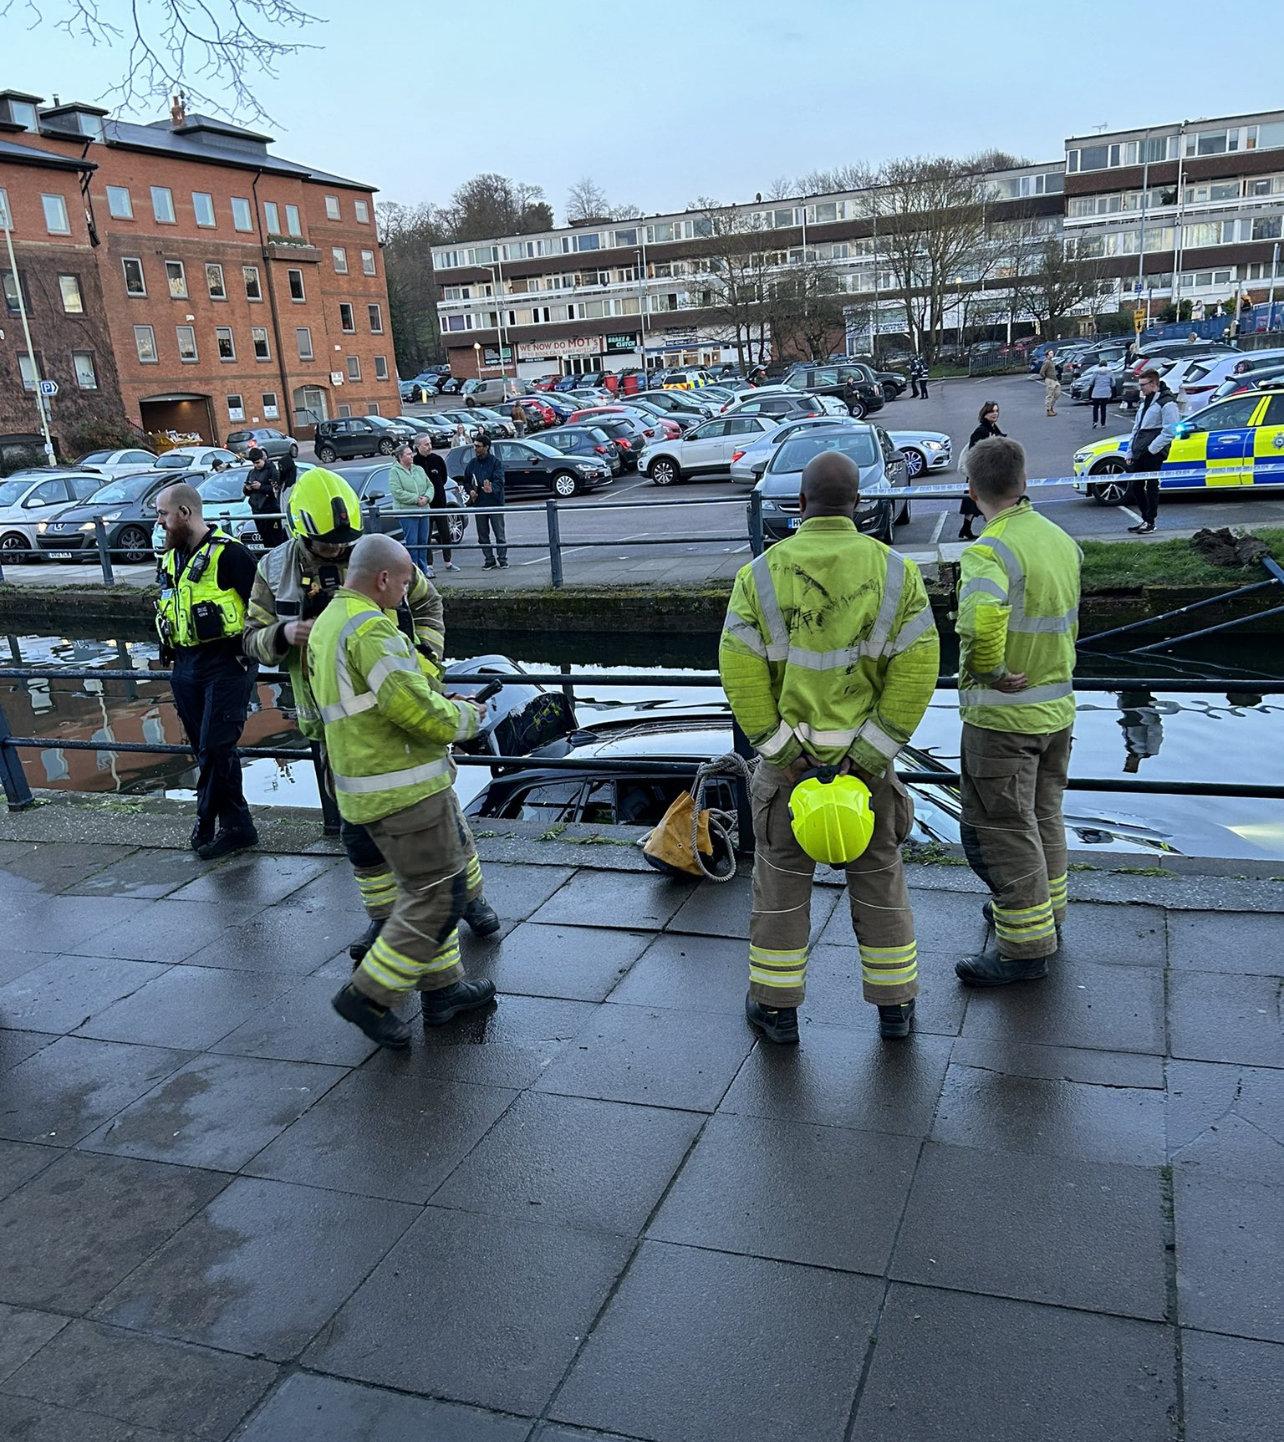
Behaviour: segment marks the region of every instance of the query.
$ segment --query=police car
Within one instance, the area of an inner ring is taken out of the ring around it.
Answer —
[[[1284,489],[1284,385],[1264,384],[1258,388],[1218,401],[1182,420],[1159,472],[1161,492],[1251,487],[1258,491]],[[1074,489],[1105,505],[1120,505],[1126,497],[1130,478],[1124,476],[1128,455],[1129,435],[1096,441],[1074,453]]]

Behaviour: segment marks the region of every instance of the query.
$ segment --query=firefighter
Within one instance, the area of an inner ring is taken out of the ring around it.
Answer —
[[[1025,453],[1018,442],[997,436],[980,442],[968,452],[968,491],[987,520],[980,538],[962,554],[957,627],[960,651],[962,841],[970,865],[992,893],[985,912],[995,931],[995,946],[956,964],[959,978],[973,985],[990,986],[1045,977],[1066,912],[1066,842],[1062,811],[1075,711],[1072,681],[1078,625],[1081,553],[1074,539],[1033,509],[1026,493]]]
[[[305,651],[314,624],[343,582],[352,547],[363,532],[358,498],[342,476],[320,467],[305,471],[292,488],[289,501],[292,540],[270,551],[259,565],[249,603],[244,642],[247,653],[266,666],[288,665],[299,728],[310,741],[323,740],[322,719],[312,694]],[[341,838],[356,879],[368,922],[365,933],[348,947],[353,961],[361,961],[392,909],[396,886],[391,870],[366,829],[342,815]],[[414,647],[421,669],[437,686],[444,647],[443,606],[437,589],[416,569],[398,606],[398,623]],[[500,919],[481,895],[480,868],[474,857],[478,895],[464,916],[475,936],[488,936],[500,929]]]
[[[890,765],[923,716],[936,684],[940,642],[917,566],[854,527],[860,472],[849,458],[831,450],[812,459],[802,474],[802,523],[796,534],[739,570],[720,643],[719,672],[734,715],[760,756],[751,787],[755,844],[747,1019],[767,1040],[788,1044],[798,1042],[797,1010],[804,998],[813,874],[818,859],[844,862],[852,919],[860,951],[865,999],[876,1005],[883,1037],[909,1035],[917,989],[917,956],[913,921],[900,852],[913,823],[913,804]],[[843,844],[827,855],[809,837],[800,781],[812,791],[805,805],[831,799],[830,818]],[[861,854],[858,796],[834,787],[836,777],[864,782],[874,825]],[[820,796],[810,782],[831,788]]]
[[[354,544],[343,583],[309,635],[306,654],[314,696],[322,717],[337,801],[345,820],[364,829],[387,860],[395,888],[392,912],[348,983],[332,999],[336,1011],[380,1045],[399,1049],[409,1043],[409,1029],[392,1008],[401,998],[418,989],[424,1023],[436,1026],[494,1001],[493,982],[465,979],[460,959],[458,925],[469,902],[481,898],[481,882],[472,838],[454,793],[450,744],[475,735],[484,703],[445,696],[422,671],[410,640],[392,619],[417,573],[404,546],[383,534],[371,534]]]

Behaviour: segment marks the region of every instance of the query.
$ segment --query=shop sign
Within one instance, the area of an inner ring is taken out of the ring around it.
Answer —
[[[605,338],[605,353],[610,355],[635,353],[638,348],[638,333],[627,333],[625,334],[608,334]]]
[[[517,347],[518,359],[530,361],[596,355],[600,353],[600,343],[598,337],[573,337],[521,343]]]

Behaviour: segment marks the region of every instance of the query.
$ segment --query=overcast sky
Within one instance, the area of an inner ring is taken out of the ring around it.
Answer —
[[[278,76],[256,84],[279,155],[374,184],[385,200],[444,202],[459,183],[484,169],[542,186],[561,223],[570,184],[592,175],[613,204],[629,203],[648,212],[680,209],[705,194],[723,201],[750,199],[779,176],[900,155],[1001,149],[1042,161],[1058,158],[1069,135],[1284,105],[1278,70],[1261,48],[1276,29],[1268,0],[1241,0],[1217,44],[1209,0],[1168,0],[1161,5],[1063,7],[995,0],[969,5],[950,0],[871,5],[865,0],[547,0],[495,0],[480,6],[453,0],[297,0],[326,21],[304,36],[322,48],[281,60]],[[0,85],[69,100],[97,101],[125,64],[125,49],[95,50],[45,24],[27,31],[20,11],[0,20]],[[159,101],[153,111],[121,117],[152,121],[166,112]],[[127,13],[123,0],[107,0],[103,9]],[[36,0],[53,14],[67,0]]]

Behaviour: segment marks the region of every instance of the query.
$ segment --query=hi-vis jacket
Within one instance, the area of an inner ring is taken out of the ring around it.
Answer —
[[[311,740],[321,740],[322,726],[309,681],[307,658],[302,648],[289,645],[284,634],[287,622],[302,617],[310,600],[320,598],[322,569],[336,569],[340,584],[346,573],[346,564],[321,560],[306,549],[297,537],[268,551],[258,567],[246,617],[243,642],[245,654],[267,666],[276,666],[286,657],[300,730]],[[443,606],[439,592],[416,567],[407,594],[407,602],[397,613],[401,628],[415,645],[422,645],[431,653],[432,661],[425,659],[421,667],[432,680],[437,678],[445,648]]]
[[[979,539],[962,553],[957,630],[960,643],[960,710],[963,721],[982,728],[1031,734],[1049,734],[1074,724],[1075,705],[1071,680],[1075,663],[1082,552],[1074,540],[1052,522],[1035,512],[1025,496],[988,522]],[[993,687],[1007,672],[1025,674],[1028,688],[1010,695]]]
[[[858,531],[847,517],[819,517],[805,520],[796,533],[739,571],[720,643],[719,669],[734,715],[765,762],[784,768],[804,752],[834,766],[846,757],[872,774],[882,774],[919,724],[938,680],[939,641],[922,579],[915,564]]]
[[[476,734],[479,717],[473,704],[449,700],[425,677],[408,639],[393,617],[358,592],[340,588],[314,626],[307,648],[312,691],[322,723],[339,812],[347,821],[363,824],[386,817],[450,786],[456,773],[448,745]]]
[[[177,550],[167,549],[161,561],[162,590],[157,603],[157,630],[163,643],[176,648],[192,648],[208,641],[234,639],[244,631],[246,608],[241,593],[220,586],[218,580],[219,562],[223,546],[232,543],[232,538],[216,528],[208,531],[202,542],[183,565]],[[193,606],[206,602],[211,609],[206,620],[199,623],[193,615]]]

